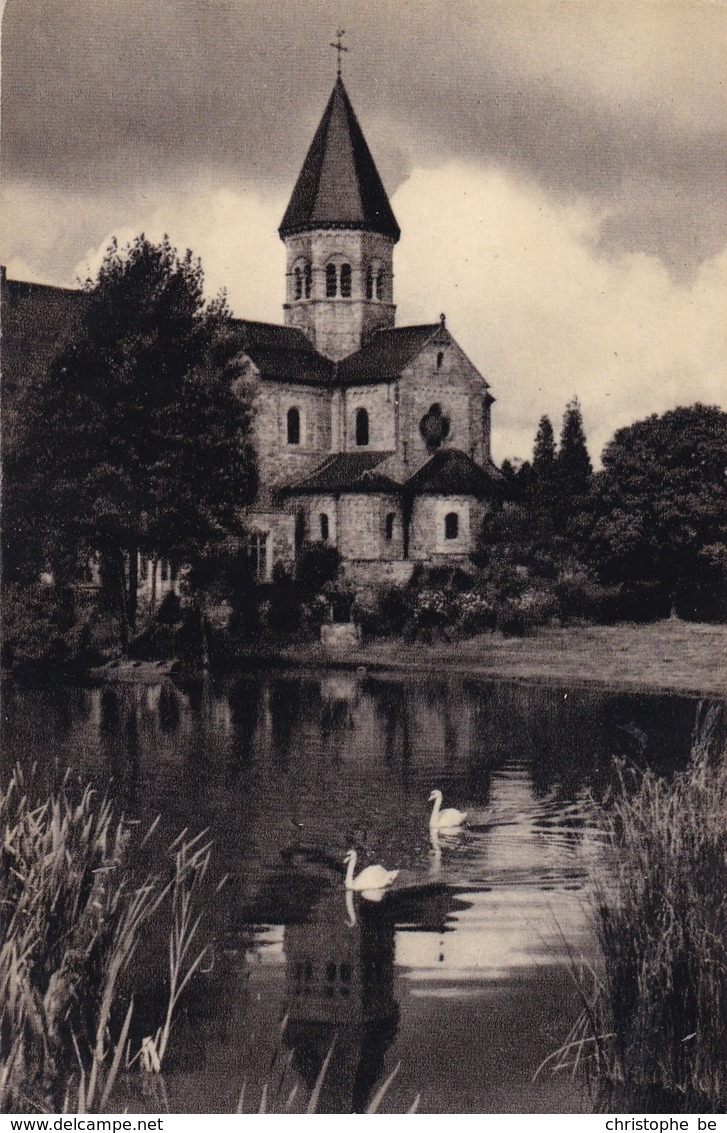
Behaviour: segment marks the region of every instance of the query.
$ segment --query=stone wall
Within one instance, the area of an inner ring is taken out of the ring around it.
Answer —
[[[286,239],[287,257],[286,302],[284,306],[284,324],[302,329],[319,352],[337,361],[359,349],[364,339],[376,328],[393,326],[395,313],[392,272],[393,245],[390,238],[376,233],[332,230],[320,230],[290,236]],[[332,262],[339,268],[344,262],[351,266],[351,294],[349,298],[326,296],[326,266]],[[303,270],[306,262],[311,264],[311,295],[295,300],[295,268]],[[381,298],[366,299],[366,270],[369,265],[381,270],[383,290]]]
[[[342,451],[383,451],[394,452],[396,448],[396,418],[397,412],[395,383],[347,388],[344,393],[344,433]],[[369,419],[369,439],[367,446],[358,446],[356,442],[356,415],[359,408],[366,409]]]
[[[403,558],[403,534],[399,501],[396,497],[379,494],[344,494],[339,499],[338,547],[345,559],[358,560],[391,560]],[[395,515],[391,540],[386,539],[386,517],[389,513]]]
[[[272,504],[274,490],[277,486],[308,474],[330,453],[331,439],[330,392],[324,389],[268,381],[259,383],[255,404],[253,428],[258,462],[259,489],[258,506],[268,507]],[[296,445],[287,444],[287,412],[293,406],[298,408],[300,416],[300,443]]]
[[[410,523],[409,555],[412,560],[436,562],[445,559],[467,558],[475,548],[484,513],[484,504],[467,496],[422,496],[415,499]],[[446,538],[446,517],[453,514],[457,516],[457,538]]]
[[[434,404],[438,404],[449,421],[449,431],[441,446],[460,449],[481,465],[488,461],[490,449],[490,416],[487,407],[489,397],[481,377],[458,346],[447,336],[447,344],[437,342],[435,338],[404,370],[398,384],[398,411],[399,431],[397,449],[397,465],[403,475],[410,475],[432,455],[421,432],[421,421]]]

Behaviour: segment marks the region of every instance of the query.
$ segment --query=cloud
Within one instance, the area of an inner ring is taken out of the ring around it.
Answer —
[[[123,5],[87,0],[12,0],[5,14],[3,33],[3,164],[6,177],[57,186],[74,195],[114,196],[122,183],[145,192],[212,172],[226,185],[291,186],[330,89],[333,72],[330,32],[342,20],[350,49],[345,65],[350,91],[386,182],[392,192],[414,168],[473,158],[528,175],[568,202],[580,194],[614,208],[612,223],[601,230],[605,247],[660,254],[674,272],[693,272],[700,261],[715,254],[727,239],[723,153],[727,142],[727,86],[724,82],[727,29],[724,5],[682,0],[599,0],[598,4],[557,0],[376,0],[366,5],[350,0],[164,0],[127,0]]]
[[[495,459],[529,456],[539,417],[548,413],[558,430],[564,406],[576,395],[580,398],[592,456],[597,458],[616,428],[655,412],[700,400],[710,403],[723,401],[727,378],[727,249],[704,263],[690,284],[675,281],[658,257],[635,253],[607,256],[599,247],[600,230],[610,217],[606,209],[595,210],[587,199],[566,206],[532,183],[517,180],[508,172],[450,163],[437,170],[416,170],[394,196],[393,204],[404,234],[396,260],[396,285],[400,323],[432,321],[443,309],[452,332],[489,381],[496,399],[493,433]]]
[[[548,413],[558,431],[565,404],[576,394],[582,403],[591,456],[596,459],[617,428],[653,413],[698,400],[721,404],[727,384],[727,249],[706,260],[688,283],[675,280],[658,256],[635,252],[604,253],[601,232],[613,221],[615,210],[584,196],[567,202],[507,167],[485,169],[454,160],[436,168],[416,168],[391,199],[403,232],[394,260],[398,325],[434,321],[445,310],[451,331],[491,384],[494,396],[493,453],[498,462],[509,456],[529,457],[539,417]],[[94,274],[113,234],[124,244],[142,231],[154,240],[166,233],[180,252],[189,246],[202,260],[209,295],[225,286],[234,313],[241,317],[281,323],[284,291],[284,248],[276,234],[289,191],[263,192],[253,184],[231,187],[203,176],[109,203],[27,188],[9,196],[7,255],[11,276],[72,285],[75,278]]]
[[[251,189],[235,191],[199,183],[176,194],[156,201],[150,210],[140,209],[120,227],[116,226],[84,254],[76,265],[75,274],[82,278],[95,276],[112,235],[124,246],[142,231],[150,240],[159,241],[165,233],[181,254],[188,246],[201,260],[205,275],[205,287],[209,298],[225,288],[231,309],[236,316],[276,322],[281,321],[284,290],[285,252],[276,231],[287,203],[285,197],[263,196]]]

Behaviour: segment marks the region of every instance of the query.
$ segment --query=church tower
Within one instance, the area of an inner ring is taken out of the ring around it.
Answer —
[[[400,231],[378,172],[339,74],[322,118],[307,155],[278,232],[287,249],[285,325],[302,329],[318,352],[337,362],[359,349],[373,331],[394,326],[393,280],[392,267],[394,245],[399,239]]]

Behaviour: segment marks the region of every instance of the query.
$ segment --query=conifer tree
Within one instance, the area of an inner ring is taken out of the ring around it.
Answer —
[[[572,502],[586,494],[592,472],[592,466],[587,448],[580,405],[576,397],[566,408],[564,415],[557,461],[558,476],[561,505],[566,514]]]
[[[544,415],[540,420],[534,443],[533,456],[529,481],[528,500],[531,507],[537,510],[541,518],[552,520],[557,500],[556,465],[556,450],[553,426],[548,416]]]

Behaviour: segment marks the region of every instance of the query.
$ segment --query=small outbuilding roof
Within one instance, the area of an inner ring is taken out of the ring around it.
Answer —
[[[387,452],[353,452],[333,454],[308,475],[284,488],[283,492],[287,494],[330,493],[334,494],[347,493],[368,493],[399,494],[401,486],[379,469],[393,453]]]
[[[492,463],[484,467],[476,463],[465,453],[457,449],[442,449],[435,453],[405,484],[403,490],[407,495],[443,495],[447,496],[464,495],[483,498],[497,494],[503,476]]]

